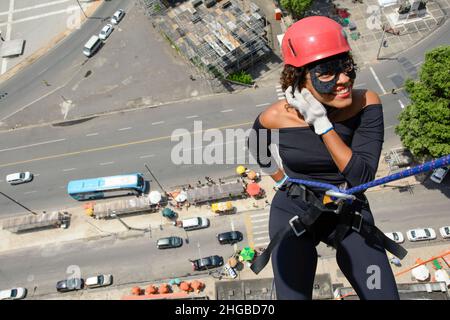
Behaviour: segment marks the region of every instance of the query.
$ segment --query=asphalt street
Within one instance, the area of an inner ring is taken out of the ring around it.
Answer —
[[[244,245],[247,241],[242,215],[218,217],[210,220],[212,225],[206,229],[186,232],[179,228],[171,226],[167,227],[162,230],[153,229],[151,233],[135,239],[121,240],[113,236],[101,240],[89,241],[81,241],[63,244],[57,244],[14,252],[10,254],[2,255],[2,262],[0,270],[0,288],[23,286],[30,290],[29,297],[38,296],[55,293],[56,282],[77,274],[84,278],[100,274],[114,274],[114,286],[147,281],[199,274],[204,272],[194,272],[189,261],[216,254],[224,257],[225,262],[234,252],[234,245],[220,245],[216,239],[218,233],[234,230],[240,230],[244,235],[244,240],[240,243]],[[178,236],[184,239],[183,246],[179,248],[160,250],[155,247],[157,239],[167,236]],[[38,287],[33,296],[34,286]]]

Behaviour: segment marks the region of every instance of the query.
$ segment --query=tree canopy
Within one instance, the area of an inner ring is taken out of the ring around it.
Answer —
[[[289,11],[294,18],[301,18],[305,12],[312,4],[313,0],[281,0],[280,2],[282,7]]]
[[[402,111],[399,116],[399,125],[395,128],[396,132],[400,137],[403,144],[406,147],[416,156],[420,158],[432,157],[435,158],[450,154],[450,46],[440,46],[426,53],[424,63],[419,74],[419,80],[414,81],[410,79],[406,81],[406,91],[409,95],[412,103]]]

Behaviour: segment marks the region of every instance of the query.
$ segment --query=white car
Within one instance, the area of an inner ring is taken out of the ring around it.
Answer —
[[[106,24],[102,29],[99,34],[99,38],[103,40],[106,40],[112,32],[114,29],[113,25],[111,24]]]
[[[16,173],[10,174],[6,176],[6,182],[10,183],[12,185],[24,183],[31,181],[33,178],[33,174],[29,172],[20,172]]]
[[[111,18],[111,23],[116,25],[121,21],[125,14],[124,10],[120,9],[116,11]]]
[[[404,241],[404,237],[402,233],[400,232],[391,232],[389,233],[385,233],[386,236],[397,243],[403,243]]]
[[[9,290],[6,290],[0,291],[0,300],[14,300],[26,298],[27,290],[28,289],[19,287],[20,288],[13,288]]]
[[[433,181],[437,183],[441,183],[444,179],[449,170],[449,167],[443,167],[434,170],[430,178]]]
[[[112,275],[108,274],[103,274],[105,275],[100,275],[92,277],[87,278],[85,282],[85,286],[88,288],[94,288],[108,286],[112,284],[113,279]]]
[[[407,233],[407,237],[410,241],[414,241],[431,240],[436,239],[436,235],[435,231],[431,228],[419,228],[421,229],[416,229],[408,230]]]
[[[447,239],[445,238],[450,238],[450,226],[446,226],[439,229],[439,230],[442,237],[442,238]]]

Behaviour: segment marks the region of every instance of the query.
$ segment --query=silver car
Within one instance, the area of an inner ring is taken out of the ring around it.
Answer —
[[[99,34],[99,38],[102,40],[106,40],[110,35],[114,29],[113,25],[111,24],[106,24],[102,29]]]

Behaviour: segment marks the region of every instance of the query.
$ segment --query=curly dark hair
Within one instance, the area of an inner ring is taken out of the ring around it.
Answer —
[[[306,80],[306,74],[309,68],[315,64],[328,60],[326,59],[335,58],[333,55],[332,57],[321,60],[307,65],[302,67],[295,67],[291,65],[284,65],[280,78],[280,82],[283,92],[290,86],[299,85],[297,86],[303,87]],[[355,64],[351,53],[344,53],[344,55],[348,55],[349,59],[354,66],[355,70],[357,70],[357,65]],[[298,84],[294,83],[298,80]]]

